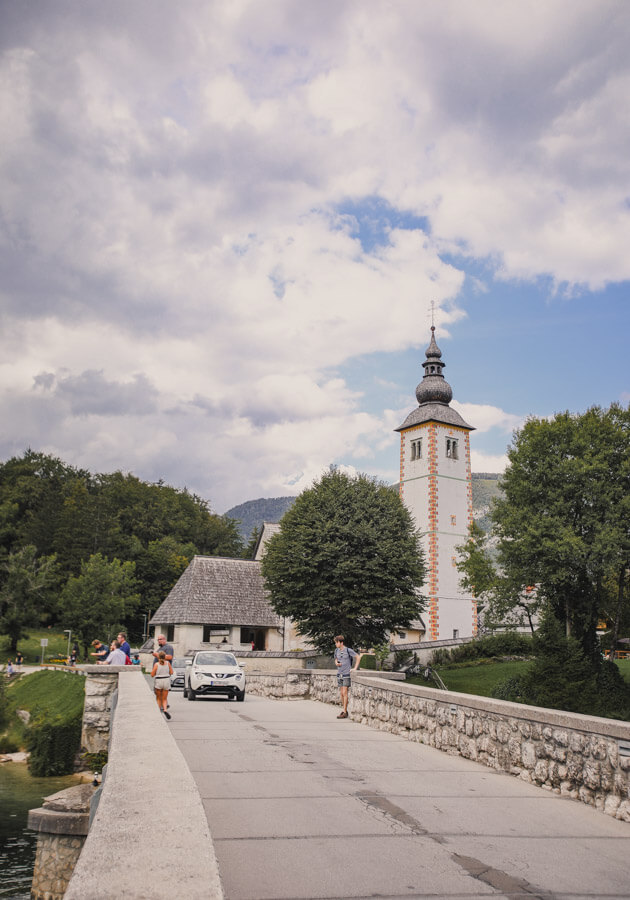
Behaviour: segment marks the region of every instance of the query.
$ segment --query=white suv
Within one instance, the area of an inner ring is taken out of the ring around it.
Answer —
[[[198,696],[209,694],[225,694],[230,699],[235,698],[239,701],[244,701],[246,679],[241,667],[232,653],[220,651],[197,651],[186,671],[184,690],[184,697],[193,702]]]

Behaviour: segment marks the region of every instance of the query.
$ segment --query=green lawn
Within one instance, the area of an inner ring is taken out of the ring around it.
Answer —
[[[486,661],[482,664],[472,665],[459,664],[451,667],[435,667],[437,671],[449,690],[482,696],[491,696],[494,688],[499,682],[523,674],[531,663],[527,661],[516,661],[504,662]],[[630,658],[616,661],[622,675],[626,682],[630,684]],[[427,682],[420,676],[406,679],[411,683],[434,686],[433,682]]]
[[[27,629],[28,638],[21,639],[18,643],[18,648],[23,655],[25,664],[31,664],[40,663],[42,656],[42,648],[39,641],[44,638],[48,639],[48,646],[44,648],[45,659],[66,655],[68,644],[68,635],[46,629]],[[3,634],[0,638],[0,666],[6,666],[8,658],[15,659],[15,654],[9,651],[9,638]]]
[[[622,675],[625,681],[630,685],[630,658],[626,659],[615,660],[617,664]]]
[[[523,673],[530,665],[530,661],[517,661],[503,662],[487,661],[482,664],[472,665],[461,664],[450,667],[436,667],[436,670],[449,690],[481,696],[491,696],[493,689],[499,682]],[[426,681],[422,676],[408,678],[409,682],[421,685],[434,684]]]

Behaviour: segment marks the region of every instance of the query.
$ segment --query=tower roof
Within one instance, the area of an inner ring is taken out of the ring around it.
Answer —
[[[442,371],[446,364],[441,360],[442,354],[435,340],[435,326],[431,326],[431,338],[430,343],[425,352],[426,358],[422,365],[425,371],[423,378],[416,388],[416,397],[418,401],[418,408],[412,411],[401,425],[395,431],[402,431],[414,425],[430,421],[435,421],[469,430],[475,430],[472,426],[468,425],[459,414],[449,406],[453,396],[451,387],[444,377]]]

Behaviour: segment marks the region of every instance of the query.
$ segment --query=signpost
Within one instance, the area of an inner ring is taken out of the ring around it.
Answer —
[[[48,638],[43,638],[40,640],[40,644],[42,648],[42,654],[41,663],[43,666],[44,658],[44,650],[48,645]]]

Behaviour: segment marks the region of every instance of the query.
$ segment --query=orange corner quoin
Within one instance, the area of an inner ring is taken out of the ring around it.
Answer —
[[[474,597],[463,592],[459,584],[459,572],[452,562],[457,555],[456,547],[466,542],[472,519],[472,475],[470,457],[470,434],[473,430],[450,405],[454,393],[442,374],[445,364],[435,338],[435,327],[431,326],[430,341],[423,364],[424,374],[416,389],[417,406],[396,430],[401,435],[399,494],[412,515],[421,537],[428,569],[424,590],[428,597],[428,632],[431,640],[443,640],[455,637],[468,637],[477,633],[477,605]]]

